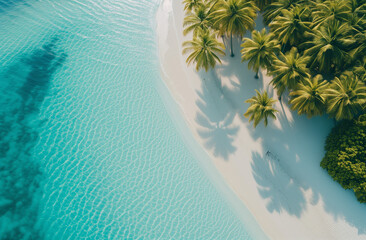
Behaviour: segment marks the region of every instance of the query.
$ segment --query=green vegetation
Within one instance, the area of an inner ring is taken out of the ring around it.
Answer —
[[[217,40],[214,35],[207,30],[199,30],[197,36],[194,37],[192,41],[187,41],[183,43],[184,48],[182,54],[190,52],[190,54],[187,59],[188,64],[195,62],[197,70],[204,68],[207,72],[210,67],[214,68],[217,62],[221,63],[221,61],[217,54],[225,55],[224,50],[224,45]]]
[[[355,193],[358,200],[362,203],[366,203],[366,114],[358,118],[358,120],[346,120],[341,122],[334,128],[332,130],[326,141],[325,149],[327,153],[321,162],[321,167],[327,170],[330,176],[336,181],[340,183],[343,188],[348,189],[352,189]]]
[[[287,92],[292,110],[310,117],[326,114],[340,123],[328,137],[326,147],[327,153],[321,165],[328,170],[329,174],[345,188],[352,188],[361,202],[366,202],[366,154],[365,150],[366,142],[365,120],[366,104],[366,0],[184,0],[186,15],[184,22],[185,34],[193,32],[193,41],[184,42],[185,49],[183,53],[190,52],[186,63],[195,63],[197,70],[203,68],[207,70],[221,62],[218,55],[223,55],[223,42],[230,43],[231,56],[234,57],[232,42],[233,36],[242,38],[245,32],[254,28],[254,21],[259,10],[269,30],[252,31],[252,38],[243,38],[241,54],[242,61],[248,61],[248,67],[254,71],[256,79],[260,69],[266,70],[268,75],[273,76],[271,83],[276,90],[280,100],[283,94]],[[267,92],[259,93],[256,89],[257,95],[247,100],[250,106],[244,116],[254,123],[255,128],[262,119],[267,126],[269,117],[274,119],[276,111],[273,107],[275,101],[268,96]],[[230,42],[224,39],[230,37]]]
[[[311,78],[307,78],[303,81],[297,84],[296,90],[290,93],[291,98],[290,102],[292,106],[292,110],[297,110],[299,115],[306,114],[309,118],[317,115],[321,115],[324,111],[324,108],[326,100],[326,92],[325,92],[328,87],[329,83],[323,80],[321,74]]]
[[[291,51],[285,54],[285,55],[281,52],[278,58],[273,61],[272,70],[268,73],[274,77],[271,82],[274,87],[277,91],[277,92],[280,97],[287,88],[291,90],[295,89],[297,84],[303,82],[310,77],[309,71],[306,67],[306,63],[308,62],[309,57],[302,56],[298,52],[294,46]]]
[[[265,90],[262,94],[257,90],[255,90],[257,94],[257,95],[251,98],[246,101],[246,102],[251,104],[247,111],[244,115],[245,117],[249,117],[249,122],[254,121],[254,127],[256,127],[263,118],[264,121],[264,125],[267,126],[268,124],[268,117],[275,119],[276,119],[275,113],[278,111],[273,108],[273,104],[277,101],[275,99],[269,98],[267,93]]]
[[[184,53],[190,52],[186,63],[195,63],[197,70],[203,68],[207,70],[221,62],[219,58],[224,48],[219,37],[221,36],[223,42],[230,44],[230,55],[234,57],[232,42],[233,37],[243,37],[245,32],[254,28],[257,12],[261,11],[265,22],[269,28],[269,33],[264,29],[260,31],[252,30],[252,38],[243,38],[241,54],[242,61],[248,61],[248,67],[254,70],[256,79],[260,69],[266,70],[268,75],[274,76],[271,83],[276,90],[280,100],[283,94],[289,92],[291,108],[301,114],[305,114],[309,117],[326,114],[338,121],[344,119],[354,119],[366,112],[366,98],[365,94],[366,72],[366,0],[268,0],[264,1],[250,0],[184,0],[186,15],[184,22],[184,34],[192,33],[193,40],[184,43],[185,48]],[[226,37],[230,41],[223,41]]]
[[[358,77],[351,73],[345,73],[339,78],[335,78],[327,91],[328,103],[328,107],[327,111],[337,120],[344,119],[352,119],[358,116],[359,113],[365,110],[366,98],[366,88],[364,84],[358,79]]]
[[[266,30],[264,28],[261,32],[255,31],[252,32],[252,39],[248,38],[243,39],[244,43],[241,45],[242,49],[241,51],[242,57],[242,61],[249,60],[248,67],[252,69],[256,72],[255,78],[258,78],[258,73],[260,68],[266,68],[270,67],[272,63],[276,56],[275,54],[280,51],[280,46],[277,40],[273,39],[273,34],[266,34]]]
[[[212,13],[213,24],[218,31],[220,35],[225,35],[230,36],[230,43],[231,57],[234,57],[232,42],[233,34],[239,36],[243,36],[247,30],[253,30],[255,22],[254,21],[257,15],[256,13],[258,9],[254,3],[255,2],[244,0],[226,0],[228,1],[218,0],[215,9]]]

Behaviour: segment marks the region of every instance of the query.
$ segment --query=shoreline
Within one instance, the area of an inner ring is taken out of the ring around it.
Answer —
[[[256,237],[253,239],[269,239],[248,208],[242,204],[242,200],[237,197],[231,186],[227,184],[222,175],[217,168],[212,162],[212,160],[207,151],[199,145],[197,147],[198,140],[192,131],[186,131],[192,129],[192,122],[186,121],[189,119],[181,117],[186,113],[182,112],[184,102],[182,103],[177,102],[177,95],[172,95],[172,88],[174,84],[168,86],[170,82],[162,63],[162,55],[168,52],[169,48],[163,48],[159,47],[158,52],[158,56],[160,61],[162,81],[158,83],[158,88],[164,101],[164,105],[167,107],[170,117],[176,122],[175,126],[181,135],[183,139],[194,155],[199,160],[197,161],[218,192],[224,195],[223,197],[233,212],[242,222],[248,234]],[[157,12],[156,19],[158,34],[157,40],[166,43],[163,36],[167,37],[168,30],[167,25],[162,25],[160,24],[168,19],[173,22],[174,20],[170,14],[167,14],[167,10],[173,6],[166,5],[164,8],[163,3],[168,1],[163,0]]]
[[[358,203],[350,191],[345,191],[328,177],[318,164],[324,154],[323,147],[325,138],[333,126],[331,120],[324,117],[318,117],[309,120],[290,111],[287,104],[275,104],[280,113],[277,120],[271,122],[266,129],[261,123],[255,130],[242,115],[248,106],[244,101],[254,95],[254,89],[267,89],[270,95],[275,95],[269,83],[271,79],[262,72],[259,80],[254,80],[254,72],[247,69],[247,64],[240,61],[239,42],[234,42],[236,57],[230,59],[229,54],[222,58],[223,64],[208,72],[196,72],[193,66],[186,66],[180,43],[190,38],[182,36],[183,4],[169,0],[163,0],[157,14],[157,29],[160,64],[164,82],[179,107],[179,110],[195,139],[209,156],[213,164],[231,190],[253,216],[264,232],[272,239],[366,239],[366,207]]]

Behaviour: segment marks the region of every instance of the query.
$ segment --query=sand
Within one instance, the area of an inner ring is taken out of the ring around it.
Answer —
[[[161,70],[165,83],[179,107],[180,112],[198,142],[211,158],[213,164],[224,178],[225,182],[251,213],[264,232],[272,239],[366,239],[366,205],[358,203],[352,191],[342,189],[340,185],[332,180],[319,164],[324,154],[324,142],[334,123],[326,116],[309,119],[290,110],[287,97],[283,97],[281,103],[277,102],[275,107],[279,112],[275,121],[271,121],[266,128],[261,122],[255,129],[243,115],[248,106],[245,100],[255,95],[254,89],[267,90],[271,96],[277,99],[276,93],[269,84],[271,78],[262,70],[258,80],[254,78],[255,73],[247,68],[247,64],[240,61],[240,39],[235,39],[234,44],[235,57],[231,58],[227,48],[226,56],[222,58],[223,64],[208,72],[196,71],[194,66],[187,66],[182,51],[182,42],[190,39],[190,36],[182,36],[182,26],[184,15],[183,6],[179,0],[163,0],[157,15],[157,29]],[[257,29],[263,29],[261,19],[257,19]]]

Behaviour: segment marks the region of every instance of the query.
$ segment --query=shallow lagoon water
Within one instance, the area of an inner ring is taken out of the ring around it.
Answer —
[[[228,199],[214,182],[198,156],[184,139],[179,129],[184,128],[172,119],[172,110],[162,87],[154,26],[155,14],[160,1],[107,0],[103,1],[50,1],[40,0],[12,1],[0,4],[0,101],[1,105],[0,152],[0,239],[251,239],[249,233]]]

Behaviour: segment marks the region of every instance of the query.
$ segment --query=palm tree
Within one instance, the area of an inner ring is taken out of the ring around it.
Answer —
[[[244,43],[240,46],[244,49],[241,50],[242,57],[242,61],[249,60],[248,67],[253,69],[256,73],[255,78],[259,78],[258,77],[259,68],[266,68],[270,66],[274,58],[276,53],[280,52],[280,46],[277,40],[273,39],[273,34],[266,34],[266,29],[262,29],[261,33],[255,30],[252,33],[252,39],[248,38],[243,39]]]
[[[258,95],[254,96],[246,101],[247,103],[251,103],[249,107],[244,115],[244,116],[248,118],[249,116],[249,122],[253,121],[254,119],[254,127],[256,127],[261,120],[264,119],[264,125],[267,126],[268,124],[268,117],[270,117],[274,119],[276,119],[275,112],[279,112],[273,108],[273,104],[277,101],[275,99],[269,98],[267,93],[265,90],[262,94],[257,90],[255,90],[257,94]]]
[[[310,18],[310,12],[308,8],[300,7],[295,7],[291,10],[283,9],[282,14],[276,17],[269,25],[269,26],[276,37],[280,42],[282,44],[298,45],[298,43],[303,42],[305,38],[305,32],[311,32],[310,25],[311,25]]]
[[[274,77],[271,82],[274,86],[276,88],[277,92],[280,97],[286,88],[294,89],[298,83],[302,82],[306,79],[310,77],[310,75],[306,66],[309,61],[309,57],[301,56],[298,52],[296,48],[292,48],[289,53],[285,54],[280,53],[278,60],[277,58],[273,61],[273,65],[269,75],[275,76]]]
[[[264,20],[267,25],[274,20],[277,16],[281,14],[282,10],[286,10],[285,9],[289,10],[296,6],[300,3],[304,1],[302,0],[278,0],[276,1],[275,1],[271,4],[265,7],[263,16],[264,18]]]
[[[364,30],[358,31],[354,36],[355,41],[356,39],[357,46],[354,50],[352,55],[355,59],[358,58],[362,57],[366,55],[366,28],[362,29]]]
[[[332,21],[337,21],[346,22],[350,19],[351,15],[351,8],[349,2],[350,1],[340,0],[327,0],[323,2],[317,2],[316,6],[315,4],[313,13],[314,17],[313,28],[317,28],[326,23]]]
[[[329,88],[326,92],[327,100],[328,104],[327,111],[330,115],[335,117],[336,120],[347,119],[352,119],[366,109],[366,88],[365,84],[358,79],[358,77],[351,73],[343,74],[340,78],[335,78]]]
[[[356,41],[352,39],[346,34],[351,30],[347,24],[340,24],[340,22],[332,21],[325,25],[326,26],[321,26],[319,30],[315,30],[312,34],[313,40],[303,44],[309,47],[304,53],[306,55],[311,57],[311,68],[316,69],[328,75],[331,72],[336,72],[337,68],[342,69],[346,63],[350,60],[350,56],[348,52],[350,47]]]
[[[232,57],[234,56],[232,42],[232,35],[244,35],[247,30],[252,30],[255,23],[254,20],[256,17],[256,12],[258,9],[254,3],[255,2],[244,0],[229,0],[225,1],[223,0],[219,0],[216,8],[212,13],[213,20],[214,24],[219,30],[220,35],[226,35],[230,36],[231,56]]]
[[[364,17],[364,16],[366,13],[366,1],[364,0],[348,0],[351,11],[352,14],[358,16],[360,18]]]
[[[209,28],[211,24],[209,19],[208,16],[208,10],[209,10],[206,6],[202,5],[190,12],[185,16],[183,24],[184,29],[183,34],[186,35],[190,32],[193,31],[193,36],[197,35],[198,31],[201,29],[205,30]]]
[[[197,71],[203,67],[207,72],[210,67],[214,68],[217,62],[221,63],[220,59],[219,59],[218,55],[225,55],[224,51],[224,45],[217,40],[214,33],[207,30],[201,30],[191,41],[187,41],[183,43],[183,54],[190,53],[186,61],[189,65],[190,63],[195,62]]]
[[[309,79],[308,78],[301,82],[297,84],[296,90],[290,93],[291,98],[290,102],[292,105],[292,110],[297,110],[299,114],[306,114],[308,118],[317,115],[322,115],[325,109],[326,97],[326,91],[328,87],[328,82],[322,80],[322,75],[318,75],[313,78]]]
[[[359,79],[365,83],[366,83],[366,56],[365,56],[359,61],[357,61],[356,65],[353,70],[354,74],[356,74],[359,78]]]
[[[196,8],[203,5],[203,4],[202,0],[184,0],[183,3],[185,5],[184,8],[185,11],[191,11]]]
[[[262,11],[266,8],[265,7],[271,4],[272,4],[272,2],[276,1],[274,0],[254,0],[254,1],[258,8]]]

